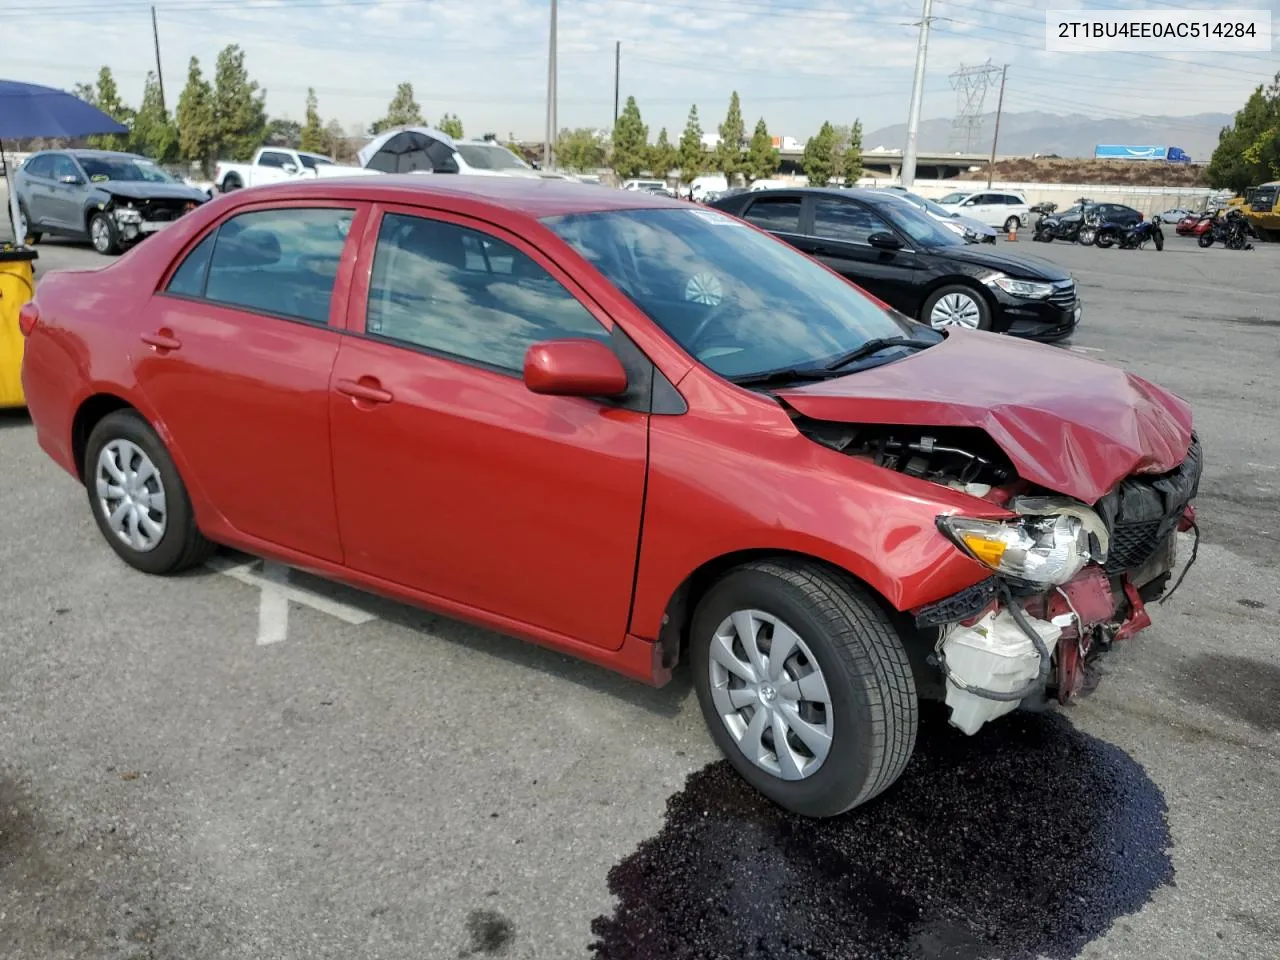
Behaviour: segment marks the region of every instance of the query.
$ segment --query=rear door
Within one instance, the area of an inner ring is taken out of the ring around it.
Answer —
[[[141,322],[142,341],[133,350],[138,381],[194,484],[230,526],[247,537],[337,563],[342,559],[333,490],[328,391],[339,344],[356,243],[367,204],[309,201],[257,205],[228,217],[187,250],[160,292],[150,300]]]
[[[599,647],[617,650],[625,638],[639,538],[647,460],[648,406],[533,394],[521,380],[524,355],[533,343],[572,336],[610,343],[625,360],[630,343],[562,269],[515,235],[473,218],[410,207],[386,207],[366,233],[348,323],[329,396],[334,444],[334,476],[346,565],[458,605]]]
[[[48,154],[34,158],[22,168],[23,175],[22,180],[23,188],[20,195],[33,222],[28,225],[29,230],[37,230],[43,227],[51,226],[53,222],[51,213],[53,156]]]
[[[86,225],[83,220],[83,200],[86,187],[86,177],[78,165],[68,154],[55,154],[52,158],[52,177],[49,188],[46,210],[46,215],[51,223],[62,229],[72,231],[86,231]]]

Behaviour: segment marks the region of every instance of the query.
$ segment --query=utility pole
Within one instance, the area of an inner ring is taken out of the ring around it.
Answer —
[[[615,50],[615,91],[614,114],[614,126],[615,130],[618,121],[619,111],[620,73],[620,53],[621,43],[617,40]]]
[[[909,188],[913,184],[916,166],[918,133],[922,102],[929,29],[933,18],[931,14],[932,0],[924,0],[922,17],[919,26],[919,34],[914,78],[908,120],[907,143],[904,151],[901,173],[901,185]]]
[[[1003,67],[1001,74],[1001,80],[995,124],[988,175],[988,188],[991,188],[993,179],[993,168],[996,161],[996,154],[1002,109],[1003,97],[1007,74],[1008,64]]]
[[[153,33],[157,74],[162,112],[166,111],[163,79],[161,63],[156,10],[154,4],[151,8],[151,16],[153,27]]]
[[[553,169],[555,161],[554,147],[557,130],[556,104],[557,96],[556,86],[557,74],[556,56],[557,46],[557,11],[556,0],[550,0],[550,16],[547,99],[546,118],[546,140],[544,146],[543,168],[549,171]]]

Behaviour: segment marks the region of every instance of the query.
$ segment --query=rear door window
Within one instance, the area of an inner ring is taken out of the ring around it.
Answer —
[[[349,208],[289,208],[250,211],[230,218],[189,253],[169,282],[166,292],[278,317],[322,325],[328,324],[334,283],[356,210]]]
[[[765,230],[797,234],[800,233],[801,199],[792,197],[763,197],[751,202],[743,218]]]
[[[832,198],[817,200],[814,206],[814,236],[865,245],[870,234],[888,230],[887,225],[868,209],[854,202]]]

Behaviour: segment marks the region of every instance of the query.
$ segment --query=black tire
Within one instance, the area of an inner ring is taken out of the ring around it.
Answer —
[[[1116,244],[1118,240],[1118,236],[1114,230],[1106,229],[1102,229],[1097,232],[1094,242],[1095,246],[1106,249]]]
[[[221,192],[225,193],[242,188],[243,184],[238,174],[230,173],[224,179],[220,187]]]
[[[172,574],[204,562],[217,549],[197,528],[189,496],[176,468],[163,443],[143,417],[134,410],[118,410],[109,414],[96,424],[88,437],[82,469],[91,510],[99,529],[108,543],[125,562],[137,569],[152,574]],[[153,548],[145,551],[134,549],[110,528],[107,512],[97,491],[96,477],[99,458],[104,448],[114,441],[129,441],[143,452],[155,467],[164,491],[166,519],[162,534]]]
[[[1155,247],[1157,251],[1162,251],[1164,248],[1164,237],[1163,233],[1160,229],[1156,229],[1153,233],[1152,238]]]
[[[1007,234],[1013,230],[1020,229],[1022,225],[1019,217],[1015,216],[1011,216],[1004,222],[1004,232]]]
[[[1092,227],[1081,227],[1076,237],[1077,244],[1088,246],[1095,243],[1098,231]]]
[[[927,298],[922,307],[919,318],[923,322],[933,327],[930,317],[935,306],[945,297],[952,295],[964,295],[970,299],[976,304],[979,314],[977,329],[986,331],[991,329],[992,321],[990,305],[982,294],[971,287],[961,284],[949,284],[937,289]]]
[[[89,219],[88,227],[90,242],[97,253],[110,256],[120,253],[121,248],[118,229],[112,218],[103,211],[95,211]]]
[[[1207,248],[1211,246],[1214,241],[1212,235],[1209,233],[1205,233],[1198,236],[1197,240],[1198,244],[1201,248]]]
[[[730,572],[710,589],[699,604],[693,618],[690,653],[695,688],[713,740],[744,779],[780,806],[804,816],[831,817],[864,803],[888,788],[901,776],[914,749],[920,704],[907,653],[889,616],[854,578],[813,562],[788,559],[754,561]],[[812,653],[825,680],[833,715],[831,745],[824,762],[807,778],[787,781],[766,771],[746,757],[728,731],[712,697],[709,649],[719,625],[735,611],[758,610],[777,618],[797,632]]]
[[[23,222],[27,225],[27,232],[26,240],[33,245],[38,244],[41,240],[43,236],[42,232],[31,229],[32,220],[24,204],[20,201],[18,205]]]

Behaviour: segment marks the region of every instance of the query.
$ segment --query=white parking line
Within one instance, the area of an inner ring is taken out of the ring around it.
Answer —
[[[251,586],[259,587],[261,594],[259,611],[257,645],[268,645],[285,641],[288,633],[289,603],[295,602],[337,618],[351,625],[360,625],[378,619],[375,615],[353,606],[288,583],[289,567],[270,561],[261,561],[261,569],[254,569],[260,564],[258,560],[236,563],[221,557],[215,557],[206,562],[209,568]]]

